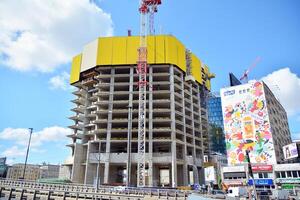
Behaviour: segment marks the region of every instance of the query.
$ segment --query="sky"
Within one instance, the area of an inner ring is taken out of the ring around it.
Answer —
[[[70,149],[64,145],[72,142],[65,136],[72,132],[67,127],[73,123],[68,119],[72,114],[70,110],[74,105],[70,102],[75,97],[71,94],[73,89],[68,83],[71,61],[72,57],[82,51],[84,45],[100,36],[119,36],[126,35],[129,28],[134,36],[139,34],[139,23],[138,0],[63,0],[40,1],[36,0],[1,0],[0,5],[0,112],[0,156],[7,156],[9,164],[24,162],[29,133],[28,128],[33,128],[32,142],[28,162],[60,164],[70,156]],[[187,1],[173,0],[163,0],[155,19],[155,29],[157,34],[171,34],[175,36],[210,67],[210,71],[216,74],[216,78],[212,80],[212,91],[218,91],[229,84],[228,73],[232,72],[239,77],[260,56],[259,61],[249,74],[249,79],[264,80],[268,85],[285,108],[288,114],[290,128],[293,139],[300,139],[300,12],[300,1],[296,0],[243,0],[191,0]]]

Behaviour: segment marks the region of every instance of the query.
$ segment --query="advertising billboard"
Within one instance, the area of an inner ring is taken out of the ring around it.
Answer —
[[[205,177],[205,181],[208,182],[214,182],[214,183],[216,182],[216,178],[214,166],[211,166],[204,168]]]
[[[224,128],[228,161],[228,165],[242,164],[247,162],[245,152],[246,150],[250,150],[249,156],[252,163],[271,164],[275,164],[276,160],[268,113],[267,110],[266,101],[264,92],[263,83],[258,81],[252,81],[250,83],[222,89],[221,88],[222,111],[223,112]]]
[[[284,157],[285,159],[289,159],[298,157],[298,153],[297,144],[295,143],[291,143],[291,144],[284,146],[283,147],[283,151]]]

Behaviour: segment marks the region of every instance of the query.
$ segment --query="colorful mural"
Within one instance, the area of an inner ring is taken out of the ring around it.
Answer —
[[[267,110],[263,86],[263,83],[259,81],[224,89],[221,89],[222,106],[224,123],[224,127],[228,160],[228,164],[233,165],[242,163],[246,163],[245,151],[250,149],[250,160],[254,163],[266,163],[271,164],[276,163],[276,160],[271,131]]]

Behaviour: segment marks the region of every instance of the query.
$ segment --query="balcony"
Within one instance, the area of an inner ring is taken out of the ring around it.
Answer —
[[[71,129],[76,130],[82,130],[83,129],[83,125],[77,124],[69,126],[67,126]]]

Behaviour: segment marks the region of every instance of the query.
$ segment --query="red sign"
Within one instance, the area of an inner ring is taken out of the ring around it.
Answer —
[[[272,171],[272,165],[255,165],[257,166],[252,166],[252,170],[255,171]]]

